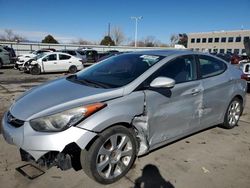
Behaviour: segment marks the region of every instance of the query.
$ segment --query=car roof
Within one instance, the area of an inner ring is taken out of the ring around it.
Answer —
[[[64,50],[60,50],[56,51],[58,52],[71,51],[78,51],[80,50],[67,49]]]
[[[197,53],[190,50],[184,49],[186,50],[174,49],[167,49],[165,50],[149,50],[141,51],[133,52],[131,53],[142,54],[151,55],[166,56],[164,57],[169,56],[174,54],[178,55],[179,53],[180,55],[183,54],[197,54]]]
[[[46,55],[55,54],[61,54],[70,56],[75,57],[71,55],[70,54],[56,51],[57,52],[46,52]]]

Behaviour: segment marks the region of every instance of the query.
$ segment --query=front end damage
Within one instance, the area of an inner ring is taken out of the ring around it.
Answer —
[[[148,121],[147,107],[146,102],[146,96],[145,92],[143,92],[144,98],[143,107],[143,111],[141,115],[135,116],[133,120],[132,119],[132,124],[135,130],[137,137],[139,141],[139,145],[138,154],[136,155],[140,156],[148,153],[149,152],[149,148],[148,137],[149,136]]]
[[[67,145],[64,150],[60,152],[58,151],[50,151],[44,155],[42,156],[37,160],[35,160],[33,156],[24,150],[22,149],[20,149],[21,160],[24,161],[29,162],[33,162],[39,165],[40,166],[45,167],[48,169],[54,166],[55,166],[61,169],[62,170],[67,170],[72,168],[77,171],[81,169],[80,156],[81,148],[80,148],[76,145],[78,144],[72,143],[68,145]]]
[[[138,154],[136,155],[140,156],[145,154],[148,153],[149,149],[148,136],[148,117],[145,115],[140,115],[142,116],[137,116],[133,119],[132,124],[134,127],[137,137],[139,141],[139,147]]]
[[[52,133],[47,133],[37,132],[30,127],[29,122],[23,122],[19,125],[14,124],[14,117],[9,115],[6,112],[2,121],[2,133],[4,138],[9,144],[16,145],[20,150],[21,157],[23,161],[34,161],[40,165],[48,167],[56,166],[63,170],[66,170],[72,167],[77,170],[82,167],[79,164],[81,150],[85,149],[90,142],[97,134],[93,132],[80,128],[76,127],[71,127],[65,131]],[[10,122],[10,116],[13,119]],[[15,123],[17,120],[15,117]]]

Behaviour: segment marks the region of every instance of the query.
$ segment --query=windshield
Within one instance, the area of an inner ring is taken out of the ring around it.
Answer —
[[[121,87],[130,83],[156,63],[160,61],[160,60],[164,58],[163,56],[150,55],[140,54],[121,54],[123,55],[118,55],[107,59],[92,67],[84,71],[79,72],[74,78],[76,80],[81,82],[85,84],[93,85],[105,88],[112,88]]]
[[[45,53],[41,53],[39,54],[33,58],[33,59],[37,60],[41,58],[45,55],[47,54]]]
[[[85,55],[86,54],[85,51],[79,51],[81,50],[77,51],[80,55]]]

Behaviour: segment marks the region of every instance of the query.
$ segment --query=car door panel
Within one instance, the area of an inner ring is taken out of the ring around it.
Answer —
[[[58,67],[58,58],[57,54],[51,54],[42,59],[46,60],[47,61],[42,61],[44,72],[52,72],[57,71]]]
[[[230,81],[230,76],[227,70],[227,67],[225,63],[213,57],[202,55],[198,56],[199,60],[202,83],[204,90],[201,124],[205,127],[212,126],[223,122],[225,111],[225,106],[229,105],[231,95],[229,93],[233,92],[233,82]]]
[[[197,79],[197,64],[195,60],[194,56],[180,56],[168,62],[152,75],[150,82],[157,77],[162,76],[168,77],[174,79],[176,82],[175,86],[171,89],[163,88],[152,88],[145,90],[148,117],[149,131],[149,143],[152,147],[160,143],[191,131],[195,129],[199,128],[201,115],[200,110],[202,106],[203,89],[201,81]]]
[[[200,109],[202,105],[202,96],[203,90],[202,85],[200,81],[195,81],[186,83],[178,84],[171,90],[169,96],[163,94],[157,91],[149,90],[145,90],[146,96],[146,100],[148,117],[149,131],[149,144],[152,146],[159,143],[175,137],[179,135],[184,134],[193,130],[197,129],[199,126],[200,113]],[[200,91],[194,93],[193,90]]]
[[[60,66],[59,65],[59,70],[61,71],[65,71],[69,70],[70,65],[71,67],[72,59],[74,59],[70,56],[65,54],[59,54],[59,60],[58,62]]]
[[[0,56],[1,60],[2,58],[3,64],[9,64],[10,62],[10,57],[9,52],[4,49],[0,49],[0,54],[1,58]]]
[[[228,93],[232,93],[234,88],[233,87],[232,82],[230,82],[229,78],[226,73],[220,75],[208,78],[202,80],[202,82],[204,89],[203,110],[203,116],[202,121],[201,123],[205,126],[210,126],[222,123],[225,113],[225,106],[229,106],[228,105],[230,101],[230,96],[232,96]]]

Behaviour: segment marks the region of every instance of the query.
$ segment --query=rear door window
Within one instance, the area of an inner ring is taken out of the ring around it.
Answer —
[[[72,57],[67,55],[61,54],[59,54],[59,60],[66,60],[71,58]]]
[[[199,57],[198,55],[200,67],[201,78],[205,78],[218,75],[222,73],[226,70],[227,67],[225,63],[224,62],[212,57],[208,56],[200,55]]]

